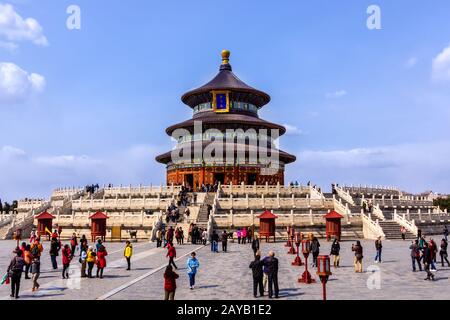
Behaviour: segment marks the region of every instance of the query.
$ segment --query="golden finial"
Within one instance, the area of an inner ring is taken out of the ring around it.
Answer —
[[[222,64],[229,64],[230,51],[228,50],[222,50],[222,54],[221,52],[222,58]]]

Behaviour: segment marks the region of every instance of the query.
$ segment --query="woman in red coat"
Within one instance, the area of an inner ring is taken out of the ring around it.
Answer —
[[[103,278],[103,270],[106,266],[106,257],[108,253],[103,245],[101,245],[97,253],[97,273],[96,277],[99,278]]]
[[[177,269],[177,267],[174,261],[174,260],[176,257],[176,250],[171,241],[170,243],[169,241],[168,246],[168,251],[166,257],[169,257],[169,266],[172,265],[173,265],[174,268]]]
[[[72,253],[70,248],[69,245],[66,244],[63,249],[62,252],[62,262],[63,266],[62,277],[64,279],[69,278],[68,270],[69,268],[72,257]]]
[[[165,280],[164,282],[165,296],[164,300],[174,300],[175,293],[176,289],[176,279],[179,278],[179,275],[173,271],[172,265],[168,265],[164,274],[164,278]]]

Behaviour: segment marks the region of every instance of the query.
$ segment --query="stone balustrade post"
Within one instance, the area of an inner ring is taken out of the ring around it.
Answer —
[[[234,216],[233,209],[230,209],[230,226],[234,226]]]
[[[247,192],[246,194],[246,206],[247,210],[249,207],[249,196]]]
[[[294,210],[292,209],[290,210],[291,216],[291,224],[294,225]]]
[[[293,192],[291,196],[292,204],[292,208],[295,208],[295,195]]]
[[[313,212],[312,208],[310,208],[309,211],[310,224],[313,225],[314,225]]]
[[[277,198],[276,196],[277,203],[277,207],[280,208],[281,207],[280,202],[280,197],[278,192],[277,194]]]
[[[422,221],[422,218],[421,209],[418,209],[419,220]]]
[[[264,193],[261,194],[262,200],[262,207],[264,210],[265,206],[265,200]]]

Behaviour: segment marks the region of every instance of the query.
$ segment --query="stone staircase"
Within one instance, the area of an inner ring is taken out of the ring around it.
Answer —
[[[383,230],[384,233],[386,237],[386,239],[395,240],[402,239],[400,231],[401,227],[397,222],[390,220],[386,220],[384,221],[379,221],[379,224]],[[406,237],[404,238],[411,240],[416,238],[416,236],[412,233],[408,231],[406,233]]]
[[[206,193],[205,199],[203,204],[201,204],[197,219],[197,223],[196,224],[201,228],[207,228],[208,222],[208,205],[209,205],[213,206],[215,195],[216,194],[212,192],[207,194]]]

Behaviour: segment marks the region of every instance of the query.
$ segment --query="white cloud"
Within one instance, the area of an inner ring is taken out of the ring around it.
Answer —
[[[122,184],[127,185],[131,184],[136,185],[140,183],[158,185],[165,182],[165,166],[155,161],[155,156],[167,150],[151,146],[137,145],[113,154],[99,157],[84,155],[32,155],[16,147],[8,146],[0,147],[0,198],[6,201],[28,197],[48,197],[53,189],[59,187],[82,186],[89,184],[96,183],[100,185],[112,183],[116,185]]]
[[[94,166],[102,163],[102,161],[95,159],[89,157],[85,155],[80,156],[68,155],[62,155],[64,156],[42,157],[35,158],[35,162],[39,164],[44,165],[51,167],[68,168],[76,168],[82,166]]]
[[[435,80],[450,81],[450,44],[448,47],[444,48],[444,50],[435,57],[432,62],[432,78]]]
[[[326,98],[333,99],[340,98],[347,95],[348,94],[346,90],[336,90],[338,91],[328,93],[326,94]]]
[[[0,157],[9,158],[17,158],[24,157],[26,154],[24,150],[15,147],[9,146],[3,146],[0,150]]]
[[[15,52],[17,50],[18,46],[18,45],[12,42],[0,41],[0,48],[3,49],[4,49],[10,52]]]
[[[12,5],[8,4],[0,4],[0,35],[4,36],[9,42],[30,41],[37,45],[44,46],[48,46],[48,42],[47,38],[43,34],[43,29],[37,20],[30,18],[23,19],[14,9]]]
[[[283,125],[286,129],[286,134],[289,135],[299,135],[304,134],[304,132],[296,126],[288,124],[283,124]]]
[[[414,67],[417,64],[418,60],[416,57],[412,57],[408,59],[405,63],[405,67],[409,69]]]
[[[297,160],[294,164],[287,166],[288,175],[287,180],[298,180],[299,176],[292,176],[290,172],[302,172],[304,182],[310,180],[326,189],[334,182],[343,183],[384,185],[397,186],[404,190],[412,192],[419,192],[429,189],[440,192],[448,193],[450,189],[450,161],[450,141],[437,142],[431,141],[426,143],[403,144],[365,148],[355,148],[336,150],[305,150],[297,154]]]
[[[0,103],[15,103],[24,101],[34,94],[42,92],[46,84],[45,78],[41,75],[34,73],[29,73],[13,63],[5,62],[0,62]]]

